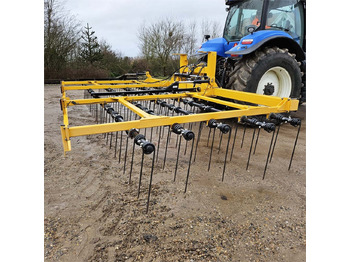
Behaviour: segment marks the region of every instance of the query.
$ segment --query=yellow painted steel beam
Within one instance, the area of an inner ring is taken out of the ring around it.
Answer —
[[[105,104],[109,103],[120,102],[120,100],[131,101],[129,102],[138,101],[148,100],[169,99],[178,99],[182,98],[191,97],[198,93],[189,92],[185,92],[187,93],[171,94],[150,95],[138,96],[123,96],[117,97],[113,96],[104,98],[79,99],[75,99],[71,100],[68,98],[62,100],[63,105],[63,109],[64,107],[80,105],[99,104]]]
[[[118,99],[118,102],[125,106],[126,107],[131,110],[136,114],[143,118],[157,118],[157,116],[151,115],[147,113],[141,109],[134,105],[128,101],[124,100],[126,99],[120,98],[122,99]]]
[[[187,123],[192,122],[207,121],[211,119],[227,119],[236,117],[258,115],[267,114],[278,111],[277,107],[272,108],[266,107],[261,108],[256,108],[241,110],[234,110],[217,112],[207,113],[201,113],[192,115],[174,116],[160,116],[152,118],[143,119],[131,121],[93,125],[70,127],[68,129],[69,137],[74,137],[79,136],[113,132],[131,130],[129,129],[136,128],[140,129],[143,128],[147,128],[159,126],[164,126],[171,125],[175,123]]]
[[[151,87],[149,88],[156,87],[154,88],[161,87],[165,87],[170,85],[172,83],[169,81],[166,82],[152,83],[147,82],[149,83],[132,84],[128,84],[108,85],[95,85],[91,86],[86,85],[70,86],[64,86],[64,90],[66,91],[71,90],[79,90],[98,89],[105,89],[109,88],[113,89],[126,88],[130,88]]]
[[[274,106],[278,105],[281,101],[285,99],[293,101],[292,103],[293,107],[289,110],[293,111],[298,109],[298,105],[299,101],[295,99],[285,98],[270,96],[263,95],[252,93],[238,91],[219,88],[215,88],[213,89],[212,89],[209,95],[223,97],[229,98],[241,101],[257,104],[259,105]]]
[[[195,94],[191,94],[190,96],[194,98],[195,98],[208,101],[227,106],[240,109],[248,109],[250,106],[239,104],[222,100],[206,96]]]

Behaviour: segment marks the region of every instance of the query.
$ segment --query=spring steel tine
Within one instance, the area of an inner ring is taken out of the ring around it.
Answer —
[[[143,166],[144,160],[144,152],[142,152],[141,166],[140,169],[139,180],[138,189],[137,198],[139,198],[140,192],[141,183],[142,177]]]
[[[280,128],[281,125],[278,125],[277,133],[276,134],[274,143],[272,149],[270,158],[269,162],[271,163],[271,162],[273,155],[277,140]]]
[[[215,138],[215,134],[216,128],[214,128],[213,135],[212,144],[211,145],[211,149],[209,161],[208,166],[208,172],[210,169],[211,162],[212,156],[213,146]]]
[[[222,131],[221,133],[220,131],[220,140],[219,144],[218,155],[220,152],[221,146],[223,135]]]
[[[196,146],[194,158],[193,162],[195,162],[197,151],[198,145],[201,135],[202,126],[203,122],[200,122],[198,132],[198,137],[196,142]]]
[[[178,165],[178,161],[180,152],[181,144],[181,140],[182,136],[180,136],[178,147],[177,157],[175,169],[173,182],[174,181],[175,183],[177,171]]]
[[[153,129],[153,127],[151,127],[150,141],[152,141]]]
[[[169,125],[167,138],[166,142],[166,146],[164,154],[163,170],[164,170],[166,161],[167,153],[168,145],[171,132],[171,126]]]
[[[178,142],[179,136],[175,136],[177,137],[175,147],[179,146],[178,145]]]
[[[188,142],[186,139],[185,148],[184,155],[186,155]]]
[[[244,123],[244,129],[242,138],[241,147],[242,149],[243,146],[243,141],[244,143],[245,134],[247,125],[248,124]]]
[[[122,141],[122,138],[123,132],[120,132],[120,145],[119,154],[119,158],[118,162],[120,163],[121,157]]]
[[[117,151],[117,147],[118,135],[118,130],[116,133],[115,147],[115,153],[114,157],[116,158]]]
[[[95,110],[95,114],[96,112],[95,119],[97,120],[95,120],[98,125],[98,106],[96,103]]]
[[[188,184],[189,177],[191,164],[193,151],[194,146],[194,142],[195,138],[192,139],[192,144],[191,149],[190,156],[188,164],[187,176],[186,177],[185,188],[184,193],[186,193]]]
[[[157,149],[156,162],[158,162],[158,158],[159,148],[160,145],[161,133],[159,129],[159,135]]]
[[[224,181],[224,177],[225,173],[227,160],[227,156],[229,148],[230,141],[232,132],[232,128],[230,125],[230,128],[228,138],[226,149],[224,161],[224,163],[222,177],[222,182]]]
[[[131,178],[133,167],[134,156],[135,148],[135,143],[131,143],[133,144],[132,155],[131,164],[129,176],[129,185],[131,182]]]
[[[255,136],[256,128],[255,126],[254,128],[252,138],[250,148],[249,154],[247,162],[246,170],[248,170],[250,160],[252,149]]]
[[[152,162],[150,177],[149,185],[148,194],[147,200],[146,213],[147,215],[149,208],[150,197],[152,184],[153,173],[154,167],[155,151],[153,151]]]
[[[125,174],[126,164],[127,154],[128,150],[128,146],[129,136],[127,136],[126,146],[125,151],[124,161],[124,165],[123,174]]]
[[[265,165],[263,177],[262,179],[264,180],[266,172],[267,167],[270,154],[272,145],[274,138],[275,134],[275,130],[274,129],[272,136],[270,144],[268,153]]]
[[[109,149],[111,149],[112,145],[113,134],[111,131],[110,135],[111,137],[110,138]]]
[[[258,132],[255,144],[253,154],[254,156],[258,142],[259,137],[260,133],[261,127],[259,126]]]
[[[236,139],[236,137],[238,129],[238,124],[236,124],[235,132],[233,142],[232,148],[231,152],[230,161],[232,161],[233,151],[234,153],[234,147]]]
[[[209,141],[211,133],[211,128],[210,128],[208,133],[207,146],[208,148],[209,144]]]
[[[297,134],[294,145],[290,161],[288,169],[288,171],[290,170],[293,158],[295,151],[295,150],[297,143],[301,127],[301,121],[298,128]]]

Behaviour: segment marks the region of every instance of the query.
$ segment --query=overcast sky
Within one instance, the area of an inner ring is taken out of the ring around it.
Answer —
[[[103,39],[112,46],[113,50],[122,52],[123,55],[130,56],[135,56],[139,55],[137,32],[139,28],[142,24],[148,24],[159,20],[168,17],[186,22],[194,20],[199,24],[205,19],[219,22],[223,29],[227,13],[225,10],[226,6],[224,0],[177,0],[173,1],[165,0],[88,0],[67,0],[62,3],[66,11],[75,16],[77,20],[81,22],[83,27],[87,22],[96,33],[95,34],[100,40]]]

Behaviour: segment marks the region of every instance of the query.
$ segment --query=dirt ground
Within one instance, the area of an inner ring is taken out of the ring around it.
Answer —
[[[268,166],[266,177],[262,179],[271,133],[261,132],[255,155],[251,156],[249,169],[245,170],[253,129],[247,129],[243,147],[239,148],[244,128],[239,126],[232,160],[227,163],[224,183],[221,180],[226,142],[224,138],[221,149],[218,155],[218,135],[214,148],[210,172],[207,171],[210,149],[207,145],[207,130],[203,129],[195,162],[191,167],[188,189],[184,194],[185,179],[188,165],[189,145],[186,154],[181,151],[177,176],[174,183],[173,178],[176,156],[175,139],[171,140],[168,148],[166,165],[163,171],[164,143],[160,146],[158,162],[155,164],[149,212],[145,214],[151,163],[151,157],[146,155],[140,195],[137,199],[137,194],[141,155],[140,149],[136,149],[132,178],[132,183],[128,184],[132,148],[129,142],[126,170],[124,174],[125,138],[119,162],[119,147],[115,158],[114,142],[110,145],[103,134],[72,138],[72,149],[64,158],[60,132],[62,117],[59,102],[61,94],[59,85],[45,85],[45,136],[44,140],[45,152],[45,219],[45,261],[270,261],[306,261],[306,175],[305,146],[306,133],[305,104],[293,115],[301,118],[303,122],[291,169],[287,171],[297,131],[298,129],[286,124],[281,127],[272,161]],[[85,125],[93,122],[94,117],[87,106],[77,106],[71,108],[69,115],[72,125]],[[197,133],[198,124],[192,128]],[[182,150],[186,150],[183,142]]]

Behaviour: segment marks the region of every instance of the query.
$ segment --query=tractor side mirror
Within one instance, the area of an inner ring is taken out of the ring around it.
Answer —
[[[210,37],[210,35],[204,35],[205,40],[208,41]]]
[[[258,26],[252,25],[247,27],[247,31],[251,34],[253,34],[254,31],[255,33],[255,31],[257,27]]]

